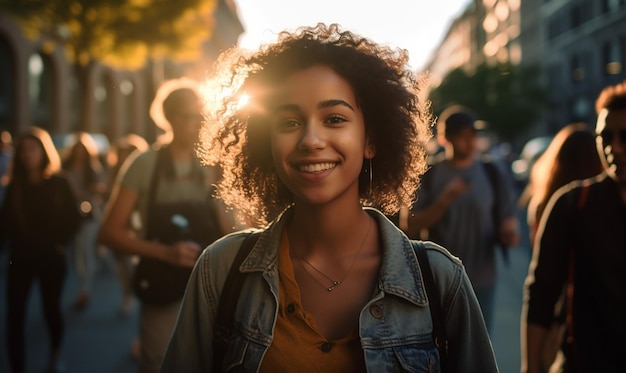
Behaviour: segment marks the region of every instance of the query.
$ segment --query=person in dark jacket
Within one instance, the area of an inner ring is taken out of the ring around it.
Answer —
[[[60,175],[60,159],[49,134],[43,129],[33,127],[17,138],[14,164],[7,189],[6,200],[0,212],[0,243],[7,246],[9,250],[9,265],[7,273],[7,344],[11,369],[15,372],[25,371],[25,326],[29,294],[35,280],[39,282],[41,301],[43,313],[50,338],[50,355],[49,366],[51,371],[55,371],[60,365],[59,359],[64,330],[64,324],[60,303],[66,272],[64,249],[76,232],[79,225],[80,217],[75,196],[68,181]]]
[[[626,349],[626,292],[624,286],[626,278],[626,82],[604,88],[596,103],[597,114],[596,141],[598,152],[606,168],[605,172],[594,178],[574,181],[557,190],[549,201],[539,223],[525,293],[525,305],[522,317],[522,372],[534,373],[542,371],[542,353],[550,347],[549,329],[555,320],[555,308],[566,288],[564,302],[566,309],[565,335],[562,339],[556,361],[550,366],[550,371],[569,372],[626,372],[626,361],[623,356]]]

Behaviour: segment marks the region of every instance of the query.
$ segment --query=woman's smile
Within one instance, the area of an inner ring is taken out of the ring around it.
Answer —
[[[332,162],[325,162],[321,163],[317,163],[303,164],[297,166],[298,170],[305,173],[311,173],[315,174],[322,173],[322,172],[330,170],[336,167],[338,163]]]

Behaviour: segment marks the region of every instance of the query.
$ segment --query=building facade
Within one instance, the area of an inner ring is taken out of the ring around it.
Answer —
[[[605,86],[617,83],[626,79],[626,0],[548,0],[542,5],[540,14],[544,24],[542,36],[544,45],[541,59],[549,92],[549,106],[546,111],[547,130],[553,132],[570,122],[581,121],[593,124],[596,116],[594,105],[596,97]]]
[[[6,14],[0,14],[0,130],[7,130],[14,134],[31,126],[38,126],[46,129],[54,135],[82,131],[105,134],[111,142],[127,133],[136,133],[151,141],[156,137],[156,129],[148,115],[149,107],[156,90],[163,80],[183,76],[201,79],[220,52],[236,44],[243,27],[238,17],[235,3],[231,0],[219,0],[216,6],[211,39],[204,43],[201,60],[191,63],[178,63],[167,60],[151,60],[141,69],[129,71],[111,68],[98,63],[92,63],[88,70],[84,92],[80,89],[74,65],[67,60],[61,48],[52,48],[43,40],[28,40],[17,26]],[[80,105],[84,105],[86,115],[81,115]]]
[[[453,22],[446,36],[425,68],[431,76],[431,87],[436,87],[450,70],[462,67],[470,72],[480,63],[510,62],[515,65],[538,65],[541,69],[543,82],[548,92],[548,102],[539,121],[535,125],[528,137],[553,133],[568,123],[582,121],[592,125],[595,121],[594,102],[602,87],[626,80],[626,0],[473,0],[468,2],[468,9]]]

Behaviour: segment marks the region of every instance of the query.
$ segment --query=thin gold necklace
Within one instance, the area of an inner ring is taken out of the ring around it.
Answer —
[[[299,260],[304,263],[310,267],[329,281],[330,281],[331,285],[329,286],[326,285],[320,281],[319,281],[317,277],[313,276],[307,271],[305,270],[306,273],[329,292],[331,292],[338,286],[342,284],[352,270],[369,236],[371,229],[372,222],[372,218],[368,216],[369,220],[368,229],[366,235],[361,244],[348,270],[340,280],[334,280],[329,276],[324,273],[300,255],[300,254],[294,247],[294,251]]]

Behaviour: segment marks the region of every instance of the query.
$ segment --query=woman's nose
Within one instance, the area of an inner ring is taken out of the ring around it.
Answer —
[[[311,151],[320,149],[325,146],[324,131],[322,126],[313,122],[309,122],[303,126],[302,135],[298,145],[298,149],[304,151]]]

